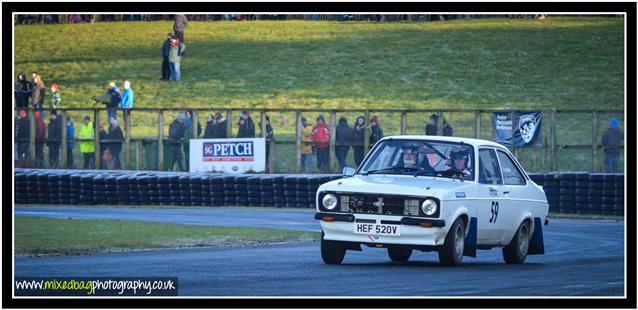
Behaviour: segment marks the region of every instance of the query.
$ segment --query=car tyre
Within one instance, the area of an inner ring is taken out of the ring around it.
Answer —
[[[323,261],[327,264],[341,264],[345,256],[346,249],[338,244],[338,242],[324,240],[324,235],[322,231],[321,240],[321,254]]]
[[[517,231],[509,244],[502,249],[504,261],[509,264],[522,264],[526,257],[528,252],[530,241],[530,230],[528,221],[524,221],[519,227]]]
[[[390,258],[393,262],[407,262],[409,259],[411,255],[413,250],[409,248],[404,248],[390,247],[386,250],[388,250],[388,254]]]
[[[438,250],[438,254],[440,263],[445,266],[457,266],[461,264],[463,256],[464,249],[465,233],[465,229],[462,218],[458,218],[454,223],[448,233],[445,239],[444,245]]]

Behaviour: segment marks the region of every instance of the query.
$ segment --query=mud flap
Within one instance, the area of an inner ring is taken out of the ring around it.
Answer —
[[[528,255],[532,255],[545,254],[544,249],[544,243],[542,229],[542,223],[540,218],[536,217],[534,220],[534,232],[532,235],[528,251]]]
[[[477,241],[477,218],[475,217],[471,217],[470,222],[470,223],[469,231],[465,239],[464,247],[464,251],[463,255],[466,256],[476,257]]]

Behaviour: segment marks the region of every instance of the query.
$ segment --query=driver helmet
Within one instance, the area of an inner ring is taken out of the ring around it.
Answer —
[[[418,153],[418,146],[414,145],[407,145],[402,147],[403,154],[403,163],[405,167],[414,167],[417,165]]]
[[[468,151],[459,149],[458,150],[454,150],[450,152],[450,154],[449,159],[450,157],[452,167],[456,170],[461,171],[467,168],[468,161],[469,157]]]

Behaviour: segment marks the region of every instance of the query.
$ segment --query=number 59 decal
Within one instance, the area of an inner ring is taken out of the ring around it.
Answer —
[[[499,205],[497,201],[492,201],[491,208],[491,217],[489,221],[489,223],[495,223],[497,219],[499,210]]]

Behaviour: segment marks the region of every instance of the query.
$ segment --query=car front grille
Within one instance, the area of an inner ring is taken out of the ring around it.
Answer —
[[[338,194],[339,204],[339,208],[341,212],[375,214],[398,215],[405,215],[404,210],[406,204],[406,200],[410,200],[409,198],[403,197],[379,195],[345,194]]]

